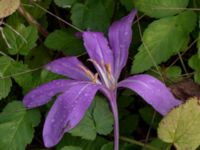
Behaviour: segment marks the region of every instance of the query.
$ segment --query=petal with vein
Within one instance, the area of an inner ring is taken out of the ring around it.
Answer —
[[[120,82],[118,86],[120,87],[124,87],[132,89],[134,91],[139,95],[158,112],[163,115],[167,114],[172,108],[181,104],[181,101],[177,100],[172,94],[170,91],[162,82],[155,78],[149,75],[141,74],[143,75],[136,75],[128,78]]]
[[[84,32],[83,35],[84,45],[91,59],[97,62],[101,67],[105,67],[105,65],[110,64],[112,70],[113,66],[113,54],[110,48],[109,48],[107,39],[104,37],[103,33],[99,32],[94,32],[86,31],[88,32]]]
[[[118,21],[114,22],[109,29],[109,40],[114,56],[114,64],[115,78],[119,79],[118,78],[120,74],[122,69],[125,65],[127,61],[128,55],[128,51],[132,38],[132,23],[135,17],[137,11],[136,10],[132,10],[130,14],[124,17]]]
[[[50,82],[37,87],[24,96],[23,103],[26,107],[31,108],[37,107],[42,105],[45,104],[50,101],[52,97],[59,93],[63,92],[71,87],[71,85],[77,84],[77,83],[71,80],[70,80],[58,79],[60,80],[55,80]]]
[[[64,134],[66,132],[75,127],[80,121],[83,118],[86,111],[90,105],[96,93],[99,88],[99,85],[92,83],[87,82],[83,83],[79,82],[81,83],[74,86],[73,86],[67,91],[58,97],[58,98],[50,110],[46,119],[43,131],[43,137],[44,143],[46,147],[51,147],[57,144],[60,140]]]
[[[87,75],[83,70],[82,68],[81,70],[81,66],[85,66],[75,57],[64,57],[53,61],[46,65],[46,69],[55,73],[63,75],[73,79],[82,80],[83,80],[89,81],[90,79],[88,75],[87,77]],[[89,71],[88,68],[87,70]]]

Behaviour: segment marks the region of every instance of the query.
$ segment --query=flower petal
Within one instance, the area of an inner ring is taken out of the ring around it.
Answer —
[[[77,85],[73,86],[67,91],[64,94],[60,95],[54,104],[49,112],[44,125],[43,133],[43,137],[44,143],[46,147],[51,147],[57,144],[60,140],[64,134],[66,132],[75,127],[80,121],[83,118],[86,111],[90,105],[96,93],[99,88],[99,85],[91,82],[81,82]]]
[[[110,48],[109,48],[107,39],[104,37],[103,33],[99,32],[91,32],[87,31],[89,32],[83,32],[83,35],[84,45],[91,59],[97,62],[100,66],[104,68],[105,66],[109,64],[111,67],[112,69],[113,67],[113,54]]]
[[[90,79],[81,67],[87,68],[75,57],[64,57],[53,61],[46,65],[46,69],[55,73],[63,75],[73,79],[84,80],[89,81]],[[87,70],[89,71],[88,68]]]
[[[121,87],[126,87],[131,89],[141,96],[144,100],[148,103],[157,111],[161,114],[164,115],[168,113],[172,108],[182,103],[180,102],[182,101],[177,100],[171,93],[169,89],[161,82],[157,79],[149,75],[142,74],[144,75],[137,75],[130,77],[125,80],[121,81],[118,86]]]
[[[58,79],[60,80],[55,80],[48,83],[42,85],[34,89],[24,96],[23,103],[26,107],[31,108],[37,107],[42,105],[45,104],[50,101],[52,97],[58,93],[64,92],[66,90],[72,86],[72,85],[77,84],[77,83],[71,80],[70,80]]]
[[[132,10],[130,14],[124,17],[118,21],[114,22],[109,29],[109,40],[114,56],[114,64],[115,78],[119,79],[118,78],[120,74],[122,69],[125,65],[127,61],[128,55],[128,51],[132,38],[132,23],[137,11],[136,10]]]

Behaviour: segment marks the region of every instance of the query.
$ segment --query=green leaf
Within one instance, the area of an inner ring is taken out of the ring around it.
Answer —
[[[0,99],[5,98],[7,97],[11,89],[12,83],[11,79],[9,78],[4,78],[7,74],[9,68],[12,62],[10,58],[5,56],[1,56],[3,57],[0,57]]]
[[[158,123],[160,122],[161,118],[159,115],[155,114],[155,110],[154,110],[150,107],[144,107],[140,109],[139,108],[139,112],[142,118],[147,124],[155,129],[158,127]],[[153,123],[152,121],[153,119]]]
[[[61,150],[82,150],[82,148],[73,146],[66,146],[60,149]]]
[[[165,73],[167,74],[165,74],[167,78],[171,80],[171,81],[175,81],[180,80],[182,71],[180,67],[178,66],[174,66],[166,68]]]
[[[72,146],[72,145],[81,147],[84,150],[98,150],[102,147],[101,146],[108,142],[105,138],[99,136],[98,135],[94,141],[85,140],[78,137],[74,137],[69,134],[65,134],[65,135],[62,139],[60,143],[57,145],[57,149],[59,149],[63,147],[68,145]]]
[[[5,150],[24,150],[27,144],[30,144],[32,140],[34,133],[34,129],[32,128],[36,126],[39,124],[40,120],[40,116],[39,112],[35,110],[32,110],[26,111],[21,102],[17,101],[15,101],[8,104],[0,115],[0,149]]]
[[[0,3],[0,19],[6,17],[10,15],[16,11],[20,4],[20,0],[1,0]]]
[[[186,8],[189,2],[189,0],[135,0],[134,3],[135,3],[135,7],[140,11],[149,16],[157,18],[163,18],[161,17],[171,16],[176,14],[184,10],[181,8]],[[177,9],[180,8],[182,9]]]
[[[195,70],[194,74],[194,78],[195,82],[199,83],[200,85],[200,66],[199,68],[200,64],[200,60],[197,54],[195,55],[194,55],[189,59],[188,63],[191,68]]]
[[[22,63],[23,62],[12,62],[11,66],[9,68],[9,74],[13,76],[12,77],[18,84],[19,85],[23,88],[23,92],[25,93],[30,90],[30,89],[32,85],[30,83],[32,80],[32,74],[30,70],[27,65]]]
[[[114,120],[110,108],[106,99],[99,96],[96,96],[95,99],[93,111],[94,122],[95,120],[96,131],[100,134],[106,135],[110,133],[113,129]]]
[[[113,150],[113,146],[114,148],[113,143],[106,143],[108,144],[104,144],[101,148],[101,150]]]
[[[94,140],[96,137],[96,131],[95,127],[91,114],[88,112],[87,112],[84,117],[78,125],[70,131],[68,132],[72,134],[70,135],[77,136],[78,136],[84,139],[90,140]]]
[[[46,12],[40,8],[38,7],[34,7],[34,10],[33,7],[24,7],[26,10],[27,11],[31,14],[32,17],[33,15],[33,18],[38,19],[43,19],[42,18],[46,13]],[[53,0],[36,0],[35,3],[41,7],[45,9],[48,9],[52,1]],[[29,0],[23,0],[21,1],[25,4],[28,4],[29,6],[30,2]],[[42,21],[44,20],[40,20]]]
[[[185,149],[191,150],[195,150],[200,144],[200,134],[199,130],[200,122],[200,101],[196,98],[191,98],[190,100],[186,101],[186,103],[181,105],[178,107],[174,109],[166,116],[164,118],[159,124],[158,133],[159,138],[168,143],[173,143],[177,149],[178,150],[187,150]]]
[[[11,79],[9,78],[7,79],[0,79],[0,101],[2,98],[6,98],[8,95],[11,89],[12,83]]]
[[[150,146],[151,144],[152,146],[157,148],[159,150],[169,150],[170,144],[168,143],[166,143],[159,139],[156,138],[154,139],[150,142]],[[146,147],[141,150],[149,150],[149,148],[146,148]]]
[[[96,134],[98,133],[104,135],[106,135],[110,133],[113,129],[113,125],[114,121],[113,116],[110,109],[108,104],[105,98],[99,97],[101,96],[96,96],[92,104],[87,112],[84,117],[78,125],[70,131],[71,135],[76,136],[78,136],[84,139],[93,140],[96,138]]]
[[[127,10],[130,11],[133,9],[134,5],[133,6],[133,1],[127,0],[120,0],[121,4],[124,5]]]
[[[71,14],[72,14],[71,17],[72,23],[76,26],[84,30],[87,29],[93,30],[96,31],[107,31],[108,26],[109,26],[114,9],[114,1],[112,0],[85,0],[87,1],[83,4],[81,3],[77,3],[72,7]]]
[[[57,5],[60,7],[65,8],[71,8],[71,6],[78,0],[54,0],[54,1],[56,4]]]
[[[121,120],[120,121],[120,133],[123,133],[125,135],[131,135],[133,131],[137,129],[139,122],[139,116],[137,115],[129,115],[127,116]]]
[[[38,33],[36,27],[31,26],[25,27],[25,26],[21,24],[16,30],[8,27],[5,27],[3,30],[4,35],[5,33],[5,37],[8,43],[8,50],[9,54],[14,55],[19,54],[23,55],[27,55],[31,49],[35,47],[36,46],[36,42],[38,37]]]
[[[75,33],[68,30],[55,30],[54,32],[50,33],[48,37],[46,39],[44,45],[51,49],[57,50],[61,50],[67,55],[78,55],[84,52],[84,50],[82,40],[75,37]]]
[[[194,28],[196,24],[196,16],[194,12],[190,11],[186,11],[174,17],[169,17],[154,21],[148,27],[144,32],[143,37],[143,43],[139,48],[138,52],[135,56],[133,63],[132,69],[132,73],[139,73],[145,71],[149,69],[153,66],[155,66],[155,64],[153,63],[159,64],[162,62],[164,62],[169,59],[172,55],[176,54],[180,51],[181,51],[183,46],[188,39],[189,35],[189,34]]]
[[[198,58],[200,58],[200,31],[199,33],[197,41],[197,45],[198,53]],[[199,21],[199,23],[200,23],[200,22]]]

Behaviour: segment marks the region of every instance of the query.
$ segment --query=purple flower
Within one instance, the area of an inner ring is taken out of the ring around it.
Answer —
[[[75,57],[67,57],[61,58],[49,63],[46,68],[51,71],[58,74],[65,75],[71,79],[63,79],[55,80],[40,86],[30,92],[24,97],[23,102],[26,107],[31,108],[40,106],[50,101],[52,97],[59,93],[59,95],[48,114],[44,125],[43,136],[44,143],[46,147],[51,147],[57,144],[65,133],[76,126],[84,116],[84,115],[91,103],[97,91],[102,92],[108,99],[115,119],[114,130],[114,135],[115,139],[114,142],[115,150],[118,150],[118,140],[119,136],[118,117],[117,103],[116,101],[117,97],[116,95],[118,87],[123,87],[131,89],[141,96],[141,97],[157,111],[164,116],[172,108],[180,104],[181,102],[173,97],[168,88],[160,81],[150,75],[144,74],[132,76],[118,83],[118,79],[123,68],[127,62],[128,52],[132,37],[132,28],[131,28],[133,20],[136,14],[136,10],[132,10],[130,14],[124,17],[120,20],[113,23],[110,28],[108,37],[109,41],[104,37],[103,33],[86,31],[82,33],[84,44],[91,61],[95,67],[98,73],[94,74]]]

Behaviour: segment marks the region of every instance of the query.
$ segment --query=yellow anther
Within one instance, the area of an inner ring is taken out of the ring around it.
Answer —
[[[92,72],[82,65],[79,65],[79,66],[85,73],[89,78],[93,80],[94,76]]]
[[[93,78],[92,82],[97,83],[98,79],[98,73],[96,73]]]
[[[111,65],[109,64],[105,64],[106,71],[109,79],[111,79]]]

